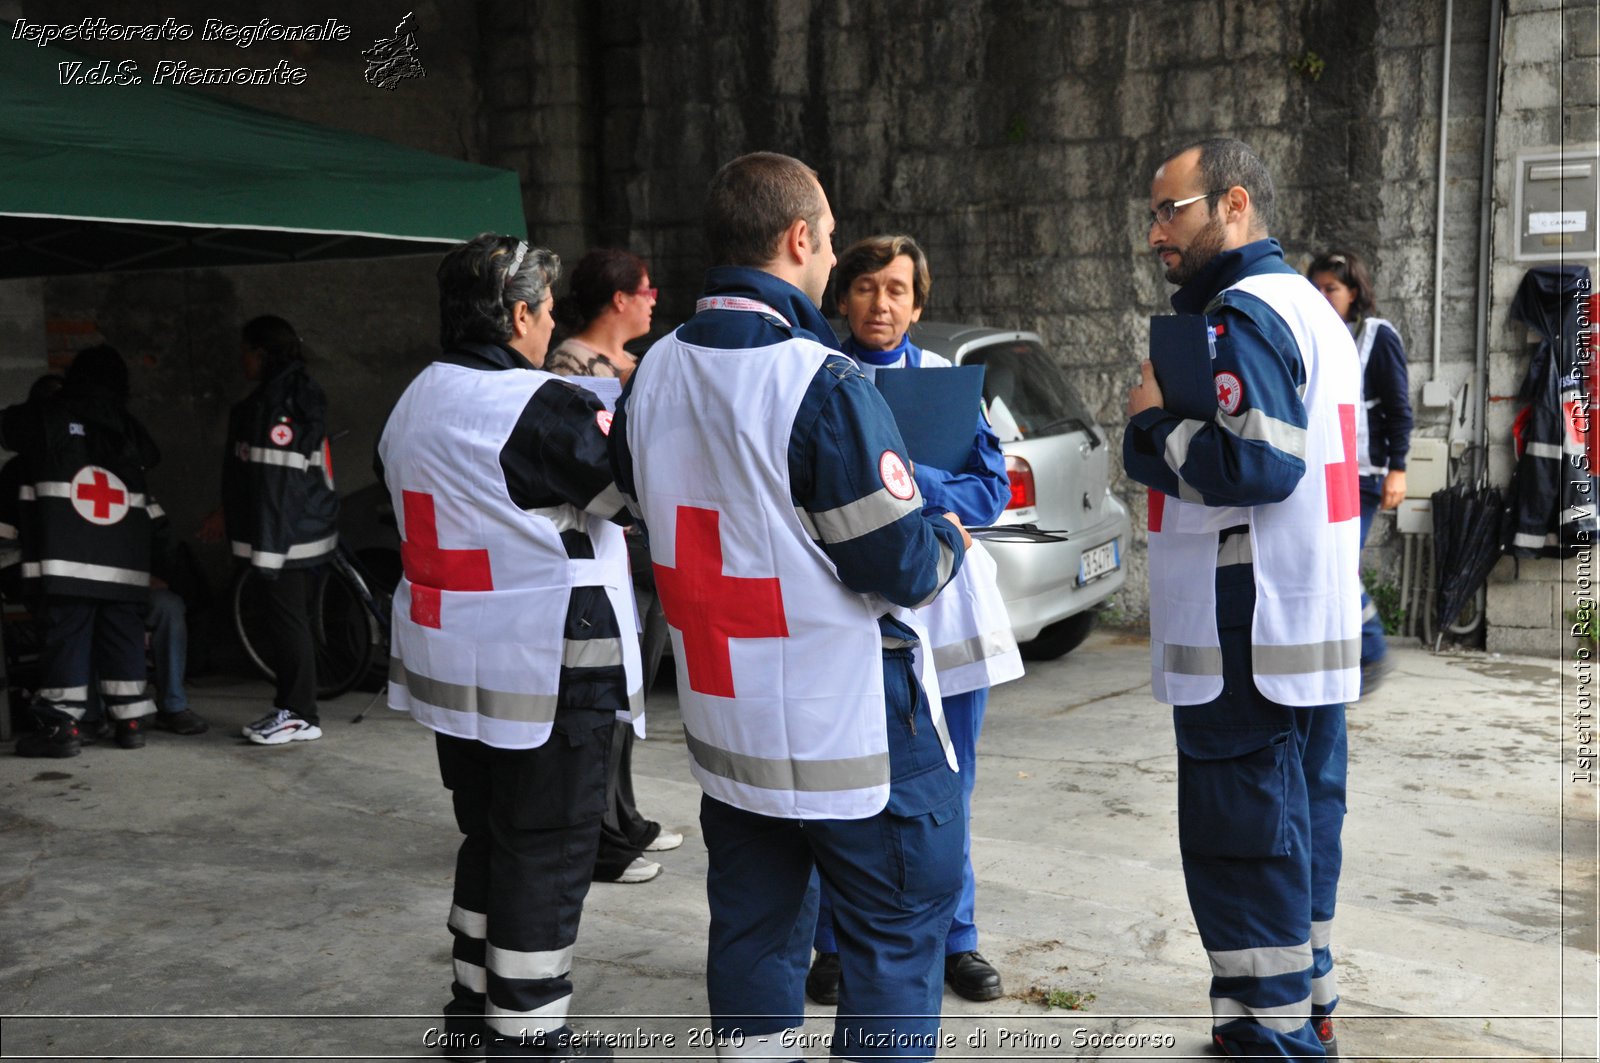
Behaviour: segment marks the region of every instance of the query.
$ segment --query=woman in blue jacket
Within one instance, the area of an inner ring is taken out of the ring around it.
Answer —
[[[1406,461],[1413,422],[1406,355],[1400,336],[1391,323],[1377,316],[1373,287],[1365,262],[1353,252],[1330,250],[1315,257],[1306,275],[1348,324],[1356,343],[1362,366],[1363,401],[1357,412],[1357,449],[1359,460],[1361,515],[1360,535],[1364,547],[1376,510],[1394,510],[1406,496]],[[1388,667],[1382,623],[1369,596],[1364,591],[1362,641],[1363,694],[1374,691]]]

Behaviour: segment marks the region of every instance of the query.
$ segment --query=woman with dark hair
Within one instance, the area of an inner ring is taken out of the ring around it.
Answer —
[[[543,368],[562,376],[613,377],[625,382],[638,361],[623,345],[649,332],[657,291],[650,287],[646,262],[628,251],[595,248],[584,255],[572,274],[568,294],[555,302],[554,313],[558,325],[574,333],[546,355]],[[659,876],[661,865],[642,856],[642,852],[670,850],[681,845],[684,836],[642,816],[637,809],[631,777],[631,754],[636,725],[617,723],[607,775],[607,807],[594,874],[595,881],[642,883]]]
[[[1365,545],[1376,511],[1394,509],[1406,498],[1406,465],[1413,415],[1410,403],[1407,360],[1402,341],[1393,325],[1376,315],[1374,288],[1364,261],[1353,252],[1330,250],[1315,257],[1306,274],[1350,328],[1360,357],[1363,402],[1357,408],[1357,446],[1360,499],[1360,542]],[[1363,591],[1362,653],[1363,695],[1375,690],[1389,667],[1381,618],[1369,596]]]
[[[572,334],[546,356],[545,370],[569,376],[617,377],[625,382],[638,361],[623,345],[649,333],[658,290],[651,287],[645,260],[629,252],[612,249],[592,249],[580,260],[571,277],[568,294],[556,302],[554,311],[557,324]]]
[[[234,555],[251,564],[266,581],[266,617],[271,634],[266,650],[277,681],[272,711],[242,729],[243,736],[255,744],[277,745],[320,738],[313,639],[310,625],[311,595],[316,585],[314,572],[336,548],[339,501],[333,488],[326,432],[326,396],[305,367],[302,344],[292,325],[278,316],[252,318],[242,329],[241,353],[244,376],[258,386],[231,411],[222,487],[224,520]]]
[[[403,576],[395,595],[389,704],[434,731],[441,778],[451,793],[461,834],[450,915],[454,979],[444,1027],[451,1044],[487,1046],[490,1055],[569,1056],[587,1054],[568,1023],[573,946],[596,855],[604,809],[606,768],[615,721],[629,719],[639,691],[639,661],[620,524],[628,520],[606,453],[611,416],[593,394],[540,370],[552,329],[550,288],[560,270],[556,255],[509,236],[483,234],[449,252],[438,269],[443,353],[414,379],[393,409],[379,441],[377,471],[401,520]]]

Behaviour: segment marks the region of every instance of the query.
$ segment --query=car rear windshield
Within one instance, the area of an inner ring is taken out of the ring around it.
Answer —
[[[1098,439],[1093,418],[1062,370],[1037,343],[1024,341],[986,345],[964,355],[962,365],[985,365],[984,396],[992,424],[1002,441],[1033,438],[1082,431]]]

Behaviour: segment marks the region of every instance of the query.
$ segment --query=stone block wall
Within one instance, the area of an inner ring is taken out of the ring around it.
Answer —
[[[689,314],[707,261],[699,229],[704,186],[719,164],[747,150],[768,149],[795,154],[817,167],[838,221],[837,244],[886,229],[914,233],[929,251],[935,282],[927,316],[1038,330],[1119,445],[1126,389],[1146,348],[1148,315],[1166,312],[1169,289],[1146,246],[1149,178],[1166,153],[1204,135],[1229,134],[1253,143],[1275,173],[1280,198],[1276,234],[1297,266],[1333,243],[1359,250],[1373,263],[1384,315],[1396,323],[1412,354],[1414,393],[1432,376],[1432,304],[1443,6],[1434,0],[1326,4],[1305,0],[1079,0],[1073,3],[1001,0],[600,0],[569,18],[572,0],[551,0],[536,9],[546,30],[577,25],[589,96],[574,98],[559,66],[543,66],[541,42],[486,35],[487,70],[527,70],[531,107],[574,116],[573,144],[592,134],[580,173],[585,243],[628,247],[648,257],[662,294],[655,325],[665,331]],[[1488,0],[1457,0],[1453,27],[1440,367],[1452,391],[1472,373]],[[1136,619],[1145,612],[1143,489],[1121,479],[1114,487],[1136,513],[1121,613]],[[529,229],[569,254],[570,201],[529,194]],[[1365,562],[1398,583],[1398,542],[1379,532]],[[535,172],[544,153],[564,149],[560,139],[523,153],[531,189],[558,180]],[[1418,409],[1418,433],[1444,436],[1450,411]],[[491,154],[503,165],[518,165],[518,150],[501,145],[490,123]]]

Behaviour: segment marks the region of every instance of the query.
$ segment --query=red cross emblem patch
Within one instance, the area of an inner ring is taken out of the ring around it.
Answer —
[[[74,476],[70,485],[70,500],[76,512],[85,519],[96,525],[112,525],[121,521],[129,511],[128,491],[124,482],[109,470],[93,465],[80,469]]]
[[[287,446],[293,441],[294,435],[292,428],[287,423],[278,423],[271,428],[269,435],[271,442],[280,447]]]
[[[892,496],[903,501],[911,499],[915,493],[915,483],[904,462],[897,453],[891,450],[885,450],[879,458],[879,469],[880,477],[885,487]]]
[[[402,565],[406,577],[411,583],[411,619],[419,625],[434,628],[442,627],[442,592],[490,591],[494,589],[488,551],[484,549],[452,549],[442,547],[439,540],[434,496],[426,493],[403,490],[404,538],[401,544]]]
[[[1232,372],[1224,371],[1214,375],[1218,407],[1225,413],[1231,415],[1236,413],[1242,404],[1243,398],[1243,382]]]

